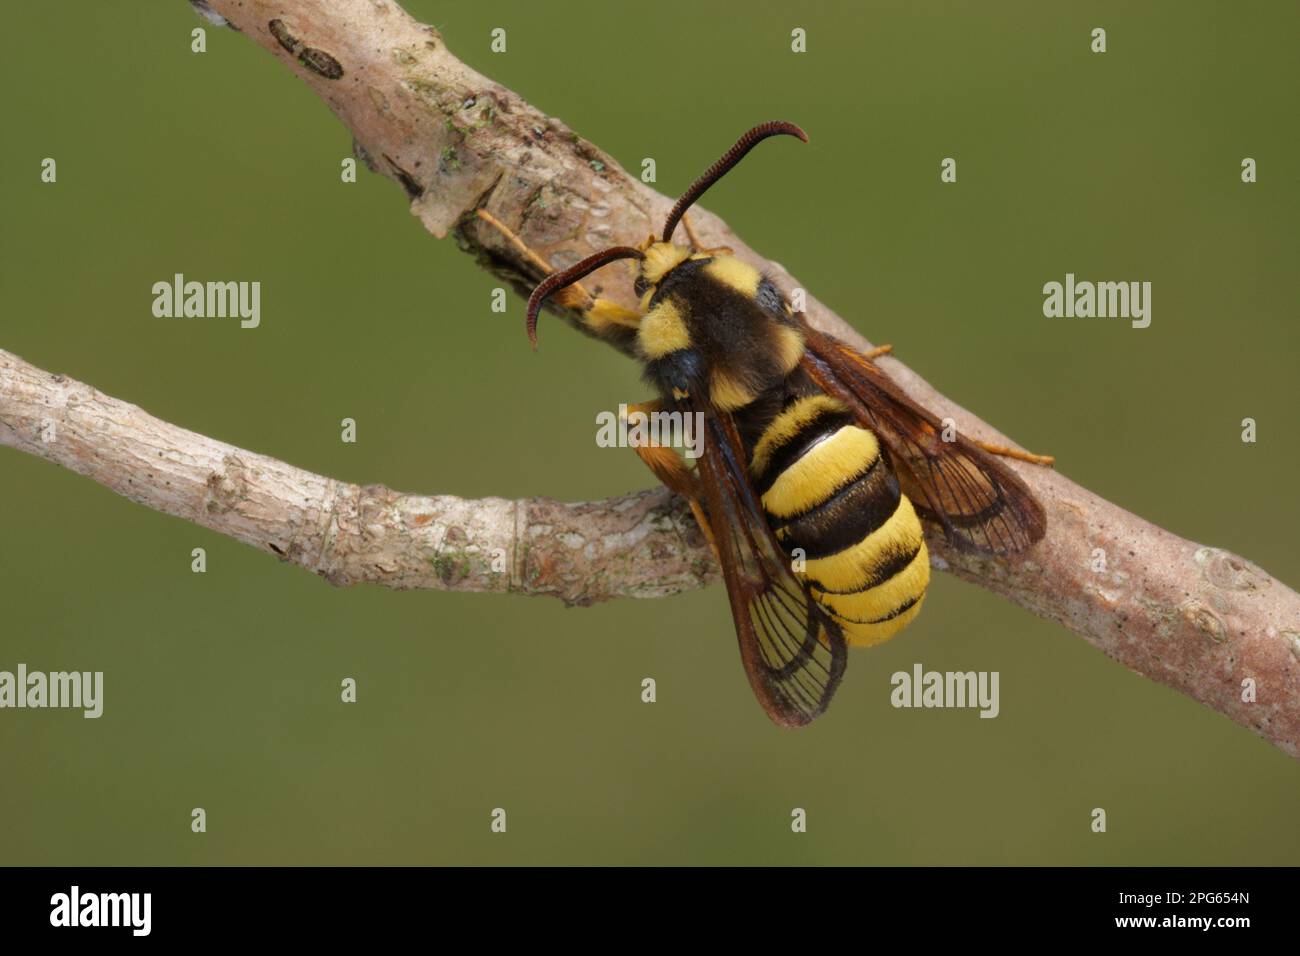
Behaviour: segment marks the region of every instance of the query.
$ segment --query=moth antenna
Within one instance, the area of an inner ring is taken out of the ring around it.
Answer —
[[[643,259],[644,255],[640,250],[625,246],[615,246],[587,257],[564,270],[550,275],[534,289],[528,301],[526,322],[529,339],[535,350],[537,346],[537,322],[540,309],[546,298],[557,290],[574,283],[604,265],[617,260],[630,258]]]
[[[795,124],[782,121],[772,121],[754,127],[747,132],[679,198],[666,219],[661,240],[668,243],[683,214],[699,199],[701,195],[732,168],[755,146],[764,139],[778,135],[791,135],[806,143],[808,138],[805,132]]]

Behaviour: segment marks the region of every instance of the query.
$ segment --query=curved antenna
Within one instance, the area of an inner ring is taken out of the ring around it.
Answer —
[[[540,309],[545,299],[559,289],[572,284],[609,262],[629,258],[644,259],[643,251],[625,246],[616,246],[591,255],[562,271],[550,275],[535,288],[529,299],[527,309],[527,328],[529,339],[535,350],[537,346],[537,322]]]
[[[756,126],[748,131],[679,198],[666,219],[661,241],[669,242],[673,233],[683,214],[699,199],[701,195],[732,168],[755,146],[764,139],[778,135],[791,135],[806,143],[809,139],[802,129],[794,124],[782,121],[773,121]]]

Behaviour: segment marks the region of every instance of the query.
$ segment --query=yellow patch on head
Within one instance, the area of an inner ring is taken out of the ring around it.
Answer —
[[[713,369],[710,379],[710,401],[717,408],[723,411],[734,411],[752,403],[757,397],[751,389],[721,369]]]
[[[780,519],[790,518],[803,513],[823,503],[853,478],[863,473],[879,455],[879,445],[871,431],[847,424],[816,445],[782,473],[762,496],[762,504],[768,513]]]
[[[806,425],[823,412],[839,412],[845,410],[845,406],[837,400],[827,395],[815,395],[798,399],[774,418],[762,435],[754,450],[751,463],[751,473],[758,477],[765,471],[775,451],[792,439]]]
[[[703,268],[704,273],[722,283],[751,298],[757,295],[757,291],[761,278],[759,271],[747,264],[731,256],[719,256]]]
[[[679,311],[671,302],[664,300],[652,308],[641,321],[638,336],[638,341],[642,354],[649,360],[658,359],[672,352],[688,348],[691,344],[688,330]]]
[[[641,268],[641,276],[652,285],[657,285],[668,272],[687,258],[689,254],[689,249],[667,242],[655,242],[645,250]]]
[[[828,591],[849,592],[862,589],[869,581],[880,556],[898,551],[907,552],[924,546],[922,527],[911,502],[906,496],[901,496],[899,504],[893,515],[858,543],[827,557],[807,560],[803,574],[820,588]]]

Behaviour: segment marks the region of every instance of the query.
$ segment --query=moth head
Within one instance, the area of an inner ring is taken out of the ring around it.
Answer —
[[[643,310],[664,277],[689,256],[691,252],[689,248],[650,237],[642,246],[642,257],[638,274],[634,282],[634,290],[641,299]]]
[[[622,259],[632,258],[640,260],[640,267],[634,283],[635,290],[644,304],[653,296],[653,290],[666,275],[690,255],[690,249],[672,243],[672,236],[683,215],[706,191],[740,161],[755,146],[763,140],[776,135],[791,135],[807,143],[807,135],[796,125],[782,121],[773,121],[755,126],[746,133],[677,200],[666,218],[661,238],[650,236],[637,247],[621,246],[613,247],[591,255],[563,271],[550,275],[535,288],[529,300],[526,323],[529,338],[535,349],[537,344],[536,330],[538,314],[546,298],[558,290],[573,284],[605,264]]]

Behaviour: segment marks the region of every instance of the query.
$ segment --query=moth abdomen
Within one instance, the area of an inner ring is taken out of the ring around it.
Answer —
[[[764,424],[751,448],[751,475],[777,539],[791,556],[794,572],[811,586],[813,596],[840,625],[851,644],[877,644],[900,630],[917,615],[929,580],[929,564],[920,522],[910,501],[901,491],[887,452],[871,431],[857,424],[846,407],[831,397],[814,392],[797,397]]]

